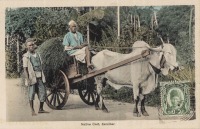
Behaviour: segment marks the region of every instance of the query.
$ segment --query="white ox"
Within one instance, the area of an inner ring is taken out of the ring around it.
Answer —
[[[104,106],[103,98],[101,94],[102,89],[106,83],[104,82],[108,81],[115,84],[132,86],[133,88],[134,101],[134,105],[133,114],[138,117],[141,116],[139,111],[138,108],[138,104],[140,100],[141,102],[141,112],[144,116],[148,116],[148,113],[146,112],[144,104],[145,100],[145,95],[150,93],[152,91],[157,87],[157,83],[158,75],[160,72],[164,75],[167,75],[169,70],[173,70],[179,67],[176,61],[176,49],[171,44],[167,44],[163,43],[162,47],[152,48],[146,43],[143,41],[136,41],[133,45],[133,49],[131,53],[129,54],[122,54],[114,52],[107,50],[100,51],[99,53],[92,58],[92,62],[95,67],[96,70],[98,70],[111,65],[129,58],[139,54],[141,54],[142,51],[146,50],[150,50],[151,54],[145,58],[141,59],[109,71],[104,74],[99,75],[95,77],[95,81],[97,85],[97,94],[96,98],[95,105],[96,110],[101,109],[106,112],[108,112],[108,111],[105,105]],[[99,107],[99,103],[100,101],[101,108]],[[113,85],[114,87],[117,85]]]

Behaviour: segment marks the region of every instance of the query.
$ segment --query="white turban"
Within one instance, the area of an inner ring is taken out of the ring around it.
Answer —
[[[73,24],[77,25],[75,21],[73,20],[72,20],[68,23],[69,27],[72,23]]]

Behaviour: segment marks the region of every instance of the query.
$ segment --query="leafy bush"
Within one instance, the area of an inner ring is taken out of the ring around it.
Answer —
[[[124,102],[133,103],[133,89],[128,87],[123,87],[118,90],[116,90],[112,87],[110,86],[106,86],[102,91],[103,96],[107,99],[111,99]],[[147,105],[152,106],[156,106],[160,104],[160,97],[157,96],[160,96],[160,92],[159,85],[153,92],[147,95],[146,96],[146,101],[145,101]]]
[[[17,71],[17,64],[16,59],[17,61],[17,57],[15,53],[16,52],[11,51],[7,49],[6,50],[6,61],[5,65],[6,69],[6,78],[17,78],[19,75]]]
[[[112,87],[108,85],[108,86],[105,87],[102,91],[103,96],[107,99],[112,99],[124,102],[127,102],[132,103],[133,101],[133,95],[132,88],[127,87],[123,87],[118,90],[116,90]]]
[[[64,10],[56,11],[48,9],[44,9],[41,15],[37,17],[37,20],[35,22],[35,27],[36,31],[35,36],[40,42],[43,42],[51,38],[60,37],[65,35],[68,30],[68,22],[70,21],[72,17],[69,13],[69,11]]]
[[[146,98],[145,103],[150,106],[156,106],[160,105],[161,102],[160,97],[160,89],[159,84],[155,89],[154,91],[147,95],[146,94]]]

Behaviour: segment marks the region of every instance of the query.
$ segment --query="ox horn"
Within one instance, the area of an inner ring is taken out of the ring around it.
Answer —
[[[162,43],[162,45],[160,46],[164,47],[164,42],[161,36],[162,35],[157,34],[158,38],[160,38],[160,39]]]
[[[169,45],[169,37],[167,37],[167,42]]]

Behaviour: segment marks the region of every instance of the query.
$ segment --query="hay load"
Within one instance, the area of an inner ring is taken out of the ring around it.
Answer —
[[[66,57],[66,53],[62,50],[64,50],[64,46],[62,44],[63,39],[61,38],[53,38],[46,41],[39,46],[38,45],[37,52],[41,53],[40,54],[43,62],[43,67],[44,73],[48,84],[49,83],[55,78],[55,76],[56,72],[63,67],[64,61]]]

